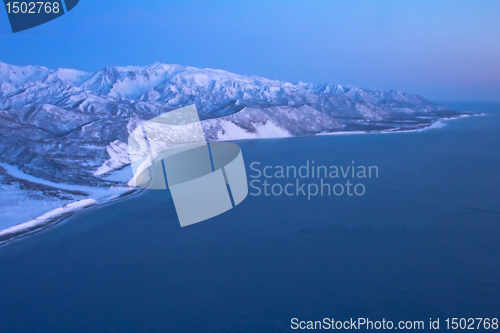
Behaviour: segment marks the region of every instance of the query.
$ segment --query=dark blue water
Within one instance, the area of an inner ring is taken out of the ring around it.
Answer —
[[[441,129],[419,133],[333,136],[239,142],[246,164],[257,161],[265,165],[303,165],[307,159],[325,165],[375,165],[379,167],[379,178],[365,181],[365,196],[318,197],[313,198],[250,196],[236,208],[220,216],[186,228],[180,228],[169,193],[153,191],[77,215],[46,231],[0,248],[0,332],[237,332],[241,331],[264,332],[290,331],[290,319],[321,320],[325,317],[341,320],[366,316],[372,320],[425,320],[441,318],[441,328],[446,317],[500,317],[500,104],[453,104],[457,109],[489,112],[489,116],[458,119]]]

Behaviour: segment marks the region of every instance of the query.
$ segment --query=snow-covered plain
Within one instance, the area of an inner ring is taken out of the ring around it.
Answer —
[[[104,203],[114,199],[132,190],[129,186],[115,186],[107,188],[56,183],[38,178],[24,173],[16,167],[0,162],[0,178],[1,182],[0,197],[0,244],[18,236],[22,236],[24,232],[44,228],[62,217],[100,203]],[[109,175],[108,177],[118,176],[119,180],[126,181],[120,173],[116,171],[117,175]]]

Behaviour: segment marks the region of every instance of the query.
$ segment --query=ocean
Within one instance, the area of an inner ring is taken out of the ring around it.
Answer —
[[[313,161],[316,166],[377,166],[378,177],[351,180],[354,184],[363,183],[364,195],[268,195],[250,195],[234,209],[201,223],[180,228],[169,191],[148,191],[112,204],[83,211],[44,231],[0,247],[0,332],[273,332],[292,331],[292,321],[320,321],[327,318],[343,321],[365,317],[373,321],[423,321],[428,329],[429,320],[440,320],[440,329],[446,329],[446,318],[499,318],[500,311],[500,103],[444,103],[460,111],[481,111],[488,115],[447,121],[445,127],[421,132],[382,134],[336,135],[295,138],[239,141],[249,176],[257,174],[249,165],[259,161],[261,172],[264,166],[302,166]],[[297,180],[269,178],[268,183],[283,185]],[[331,185],[346,182],[341,179],[328,179]],[[306,183],[320,183],[318,178],[301,180]]]

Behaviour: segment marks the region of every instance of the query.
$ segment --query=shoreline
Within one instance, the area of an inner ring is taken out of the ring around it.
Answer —
[[[117,195],[107,199],[99,201],[93,198],[89,198],[70,203],[63,206],[47,212],[32,220],[1,230],[0,231],[0,247],[8,244],[12,242],[17,241],[43,231],[62,222],[68,218],[80,212],[86,211],[93,208],[98,208],[105,205],[111,204],[119,200],[143,193],[143,189],[139,187],[135,187]],[[340,135],[377,134],[407,133],[420,132],[436,129],[439,129],[445,126],[447,121],[454,120],[465,117],[480,116],[488,115],[484,113],[471,113],[449,118],[443,118],[427,126],[421,128],[408,130],[401,129],[397,130],[388,130],[364,132],[362,131],[352,131],[325,133],[319,133],[315,135],[306,135],[309,136]],[[250,140],[254,140],[254,138],[249,139],[232,140],[230,141]]]
[[[0,247],[43,231],[62,222],[68,218],[78,213],[91,209],[95,209],[115,202],[122,199],[131,197],[142,193],[142,188],[136,187],[106,200],[100,201],[90,198],[74,202],[48,212],[32,220],[0,231]],[[64,210],[57,215],[51,216],[54,212],[60,210]],[[44,218],[47,214],[48,216]]]
[[[365,132],[363,131],[344,131],[325,133],[319,133],[314,136],[335,135],[348,135],[371,134],[384,134],[407,133],[422,132],[430,130],[439,129],[447,125],[447,121],[456,120],[462,118],[472,117],[479,116],[487,116],[487,113],[472,113],[468,114],[464,114],[457,116],[446,118],[442,118],[429,125],[414,129],[397,129],[381,130]]]

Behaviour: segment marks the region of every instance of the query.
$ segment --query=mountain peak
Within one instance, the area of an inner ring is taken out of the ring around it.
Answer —
[[[60,103],[68,103],[62,107],[74,106],[82,98],[96,100],[118,100],[141,101],[151,103],[161,103],[164,107],[171,108],[194,103],[198,105],[202,117],[215,117],[219,115],[237,112],[246,106],[293,106],[308,105],[323,112],[335,113],[339,110],[356,109],[355,103],[368,103],[375,106],[389,105],[393,107],[399,105],[401,108],[419,104],[433,104],[419,96],[392,90],[371,90],[335,84],[313,84],[300,81],[296,84],[254,76],[241,75],[218,69],[201,68],[156,62],[145,66],[110,66],[93,73],[70,69],[59,68],[55,70],[40,66],[17,66],[0,63],[0,84],[4,84],[5,90],[0,96],[6,96],[8,90],[10,95],[14,89],[30,89],[29,99],[23,102],[22,95],[16,97],[15,101],[11,98],[0,103],[11,106],[41,101],[45,103],[49,97],[43,87],[50,86],[51,90],[72,88],[72,97],[63,98]]]

